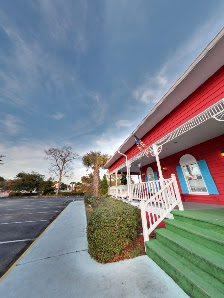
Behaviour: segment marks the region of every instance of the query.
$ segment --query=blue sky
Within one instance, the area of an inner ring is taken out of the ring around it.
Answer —
[[[72,146],[81,156],[90,150],[98,150],[112,155],[116,150],[196,57],[221,28],[224,24],[223,12],[224,8],[224,1],[188,1],[110,0],[22,0],[18,1],[8,0],[0,2],[0,139],[0,154],[6,155],[4,166],[0,166],[0,176],[11,179],[20,171],[29,172],[33,170],[49,176],[47,162],[44,158],[44,150],[53,147]],[[80,161],[74,163],[74,175],[72,180],[78,181],[86,172]]]

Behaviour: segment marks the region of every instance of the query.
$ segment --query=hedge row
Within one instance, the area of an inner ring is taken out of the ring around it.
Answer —
[[[59,196],[84,196],[84,193],[82,192],[59,192]]]
[[[41,194],[40,192],[38,193],[28,193],[14,192],[10,192],[9,195],[9,197],[22,197],[27,196],[25,197],[30,196],[38,196],[47,195],[52,196],[53,194],[53,196],[57,195],[55,193]],[[60,195],[58,196],[82,196],[85,194],[82,192],[63,192],[58,194]]]
[[[131,245],[132,241],[136,239],[137,235],[137,230],[140,226],[140,213],[138,209],[121,201],[116,200],[111,198],[104,198],[99,206],[87,215],[87,232],[89,252],[92,257],[100,262],[104,263],[110,260],[115,256],[121,255],[127,245]]]

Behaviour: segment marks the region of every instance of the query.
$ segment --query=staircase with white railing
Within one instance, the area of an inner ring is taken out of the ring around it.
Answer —
[[[141,214],[143,230],[144,241],[149,241],[149,236],[153,231],[164,219],[168,217],[171,211],[177,206],[179,207],[179,210],[183,210],[183,207],[175,175],[172,173],[171,178],[167,179],[160,179],[160,180],[137,183],[130,186],[130,198],[128,198],[130,202],[139,201],[140,203]],[[127,185],[121,185],[117,186],[110,187],[108,192],[112,197],[124,199],[128,197]]]
[[[183,207],[175,175],[173,173],[170,178],[157,181],[154,182],[154,185],[151,189],[152,182],[147,182],[145,186],[141,188],[138,194],[138,190],[134,191],[135,195],[137,194],[141,199],[141,203],[140,204],[142,221],[144,241],[149,241],[149,236],[160,223],[166,218],[167,218],[171,211],[177,206],[179,207],[179,210],[183,210]]]

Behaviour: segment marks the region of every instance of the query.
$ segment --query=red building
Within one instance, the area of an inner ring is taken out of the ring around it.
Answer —
[[[110,189],[110,193],[116,196],[128,196],[130,200],[136,199],[136,186],[130,185],[130,175],[139,175],[142,183],[149,181],[159,181],[153,185],[157,192],[161,187],[162,180],[170,179],[171,174],[175,174],[182,201],[186,201],[224,205],[224,106],[224,30],[223,28],[168,91],[119,148],[105,166],[110,174],[127,173],[128,186],[114,187]],[[140,152],[136,144],[134,134],[145,144],[145,149],[150,151],[149,157],[146,156],[145,151]],[[145,187],[144,193],[150,189]],[[141,195],[137,191],[137,198]]]
[[[224,207],[219,205],[224,205],[224,43],[224,27],[161,99],[158,103],[119,148],[106,165],[110,174],[127,173],[128,185],[110,187],[109,194],[117,198],[126,197],[133,204],[134,200],[140,201],[141,214],[146,254],[174,279],[190,297],[223,297],[224,287],[224,249],[224,220]],[[129,179],[132,174],[139,175],[139,183],[131,184]],[[172,210],[177,206],[180,210]]]

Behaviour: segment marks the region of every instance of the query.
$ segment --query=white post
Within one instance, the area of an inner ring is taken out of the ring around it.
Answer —
[[[171,174],[171,177],[173,181],[174,187],[174,188],[178,202],[178,204],[179,210],[183,211],[184,210],[180,194],[176,178],[175,174]]]
[[[128,200],[131,201],[131,192],[130,189],[131,191],[130,180],[130,164],[128,160],[127,163],[127,182],[128,196]]]
[[[160,179],[164,179],[163,176],[160,162],[159,157],[158,148],[156,144],[153,144],[153,151],[156,158],[157,166],[159,173],[159,177]]]
[[[111,195],[111,191],[110,188],[111,188],[111,174],[108,174],[108,176],[107,176],[107,181],[109,185],[108,192],[109,195]],[[109,176],[109,177],[108,177]],[[108,179],[109,178],[109,179]]]
[[[116,192],[116,199],[118,197],[118,193],[117,180],[117,169],[115,172],[115,178]]]
[[[143,232],[144,242],[149,241],[148,229],[147,224],[146,213],[145,206],[145,202],[142,200],[140,204],[141,208],[141,214],[142,222]]]

